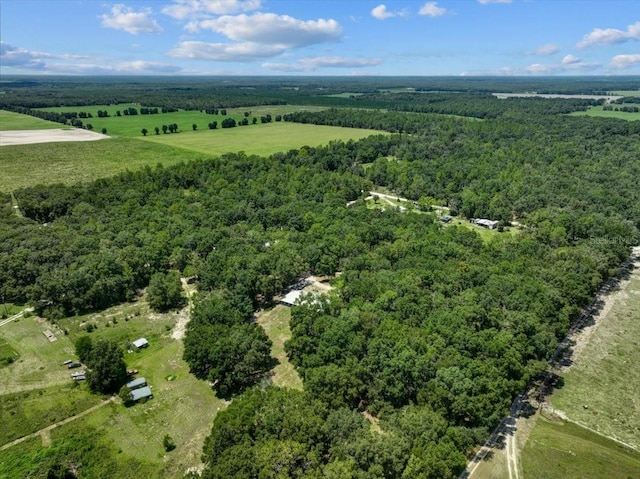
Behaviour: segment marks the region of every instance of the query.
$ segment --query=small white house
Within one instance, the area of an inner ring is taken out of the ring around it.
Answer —
[[[285,305],[288,306],[294,306],[304,291],[300,290],[293,290],[289,292],[286,295],[280,299],[280,303]]]

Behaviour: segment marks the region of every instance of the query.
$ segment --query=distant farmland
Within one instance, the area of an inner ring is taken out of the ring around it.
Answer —
[[[148,135],[143,138],[139,128],[143,120],[165,117],[161,114],[89,119],[84,121],[106,120],[122,124],[116,128],[107,128],[109,134],[120,131],[123,137],[94,142],[49,143],[25,145],[3,146],[0,167],[0,191],[10,191],[29,186],[58,183],[71,184],[113,175],[128,170],[135,170],[148,165],[153,167],[160,163],[166,166],[190,160],[215,157],[226,153],[243,151],[249,155],[254,154],[267,156],[274,153],[302,147],[325,145],[332,141],[356,140],[375,134],[387,134],[376,130],[347,128],[280,122],[276,122],[223,129],[209,130],[204,123],[194,132],[191,122],[197,115],[200,119],[207,117],[212,122],[211,116],[198,112],[176,112],[185,115],[179,124],[179,133],[156,134],[150,126]],[[11,113],[3,123],[34,124],[41,122],[59,128],[58,124],[23,115]],[[287,107],[261,108],[251,108],[252,114],[264,113],[268,110],[284,112]],[[97,110],[101,107],[87,107],[84,111]],[[95,123],[93,131],[100,131],[99,123]],[[76,111],[69,108],[55,110]],[[135,122],[126,126],[130,119]]]

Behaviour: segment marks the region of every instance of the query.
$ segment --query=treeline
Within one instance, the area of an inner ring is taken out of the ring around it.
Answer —
[[[169,78],[131,77],[127,78],[77,77],[46,79],[42,77],[17,77],[7,76],[7,81],[3,83],[4,94],[0,98],[0,108],[6,109],[11,106],[21,106],[31,108],[128,103],[140,103],[145,106],[167,107],[200,110],[207,108],[251,107],[256,105],[297,104],[320,104],[330,106],[353,106],[353,98],[336,98],[329,95],[347,92],[371,94],[408,90],[423,92],[475,93],[526,92],[569,94],[609,94],[613,91],[640,89],[640,81],[635,77],[566,77],[548,78],[476,77],[310,77],[303,78],[282,76],[266,77],[177,77]]]

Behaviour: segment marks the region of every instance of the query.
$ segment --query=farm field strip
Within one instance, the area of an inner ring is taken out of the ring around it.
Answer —
[[[266,156],[278,152],[282,152],[306,146],[316,146],[339,140],[345,141],[361,139],[368,136],[387,133],[374,130],[347,128],[328,126],[280,122],[232,128],[228,129],[188,131],[176,134],[158,135],[149,135],[140,139],[147,141],[195,151],[215,156],[230,152],[237,152],[242,151],[248,155],[252,154]]]
[[[71,129],[71,127],[63,125],[59,123],[49,121],[28,115],[13,112],[0,109],[0,135],[0,139],[4,137],[7,132],[15,130],[32,130],[65,129]]]
[[[570,418],[606,436],[629,444],[636,449],[640,449],[640,399],[637,394],[640,389],[640,370],[632,365],[640,364],[640,322],[636,319],[640,318],[640,246],[633,249],[636,256],[634,267],[628,277],[619,284],[619,289],[610,293],[600,315],[595,318],[595,324],[585,330],[584,338],[580,339],[569,369],[557,373],[565,378],[563,387],[555,391],[550,399],[553,407],[562,411]]]

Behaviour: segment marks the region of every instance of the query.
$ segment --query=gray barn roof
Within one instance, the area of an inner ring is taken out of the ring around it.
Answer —
[[[147,386],[145,386],[138,389],[133,390],[131,393],[131,398],[134,402],[144,398],[149,398],[153,396],[151,389]]]
[[[126,384],[127,387],[132,390],[137,389],[141,387],[146,386],[146,379],[143,377],[132,380]]]

